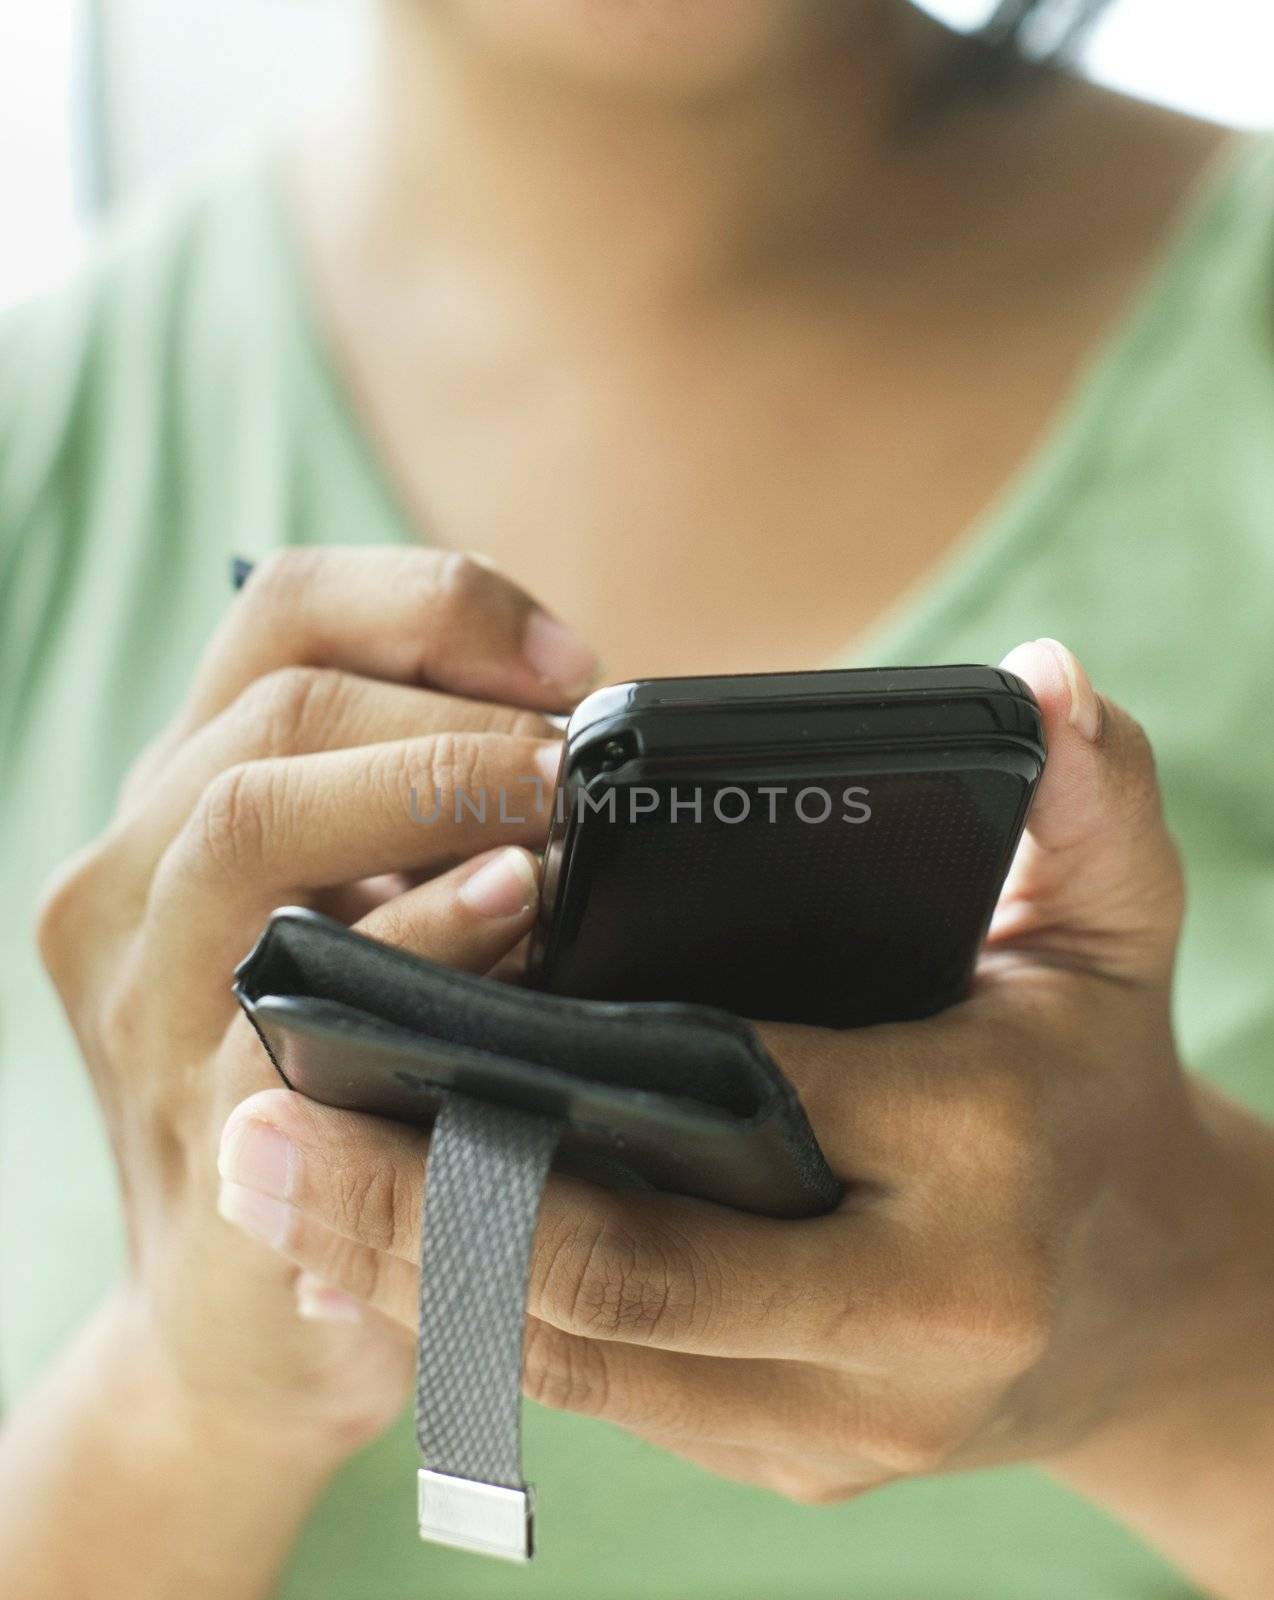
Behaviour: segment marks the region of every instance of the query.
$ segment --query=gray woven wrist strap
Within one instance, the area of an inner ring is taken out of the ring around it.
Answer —
[[[418,1474],[418,1524],[422,1539],[513,1560],[529,1560],[533,1550],[533,1498],[521,1474],[521,1366],[530,1253],[540,1199],[561,1127],[555,1119],[449,1094],[436,1121],[428,1155],[423,1216],[416,1413],[416,1433],[423,1465]]]

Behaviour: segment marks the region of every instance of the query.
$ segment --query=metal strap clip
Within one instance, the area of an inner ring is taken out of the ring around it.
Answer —
[[[533,1551],[534,1502],[531,1488],[518,1489],[488,1484],[421,1468],[418,1472],[418,1518],[421,1539],[459,1549],[518,1562],[530,1561]]]

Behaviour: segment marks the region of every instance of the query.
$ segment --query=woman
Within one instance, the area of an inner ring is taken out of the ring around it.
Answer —
[[[362,99],[273,168],[223,176],[193,205],[137,223],[78,286],[4,329],[0,581],[5,1026],[0,1574],[22,1596],[490,1595],[1000,1597],[1269,1593],[1274,1412],[1268,1334],[1274,1302],[1274,1110],[1268,638],[1274,492],[1274,157],[1202,125],[1064,80],[1015,83],[1003,49],[967,54],[902,4],[384,1],[381,49]],[[766,1030],[838,1171],[877,1185],[874,1207],[782,1229],[674,1199],[622,1197],[553,1179],[538,1231],[527,1348],[528,1466],[542,1493],[542,1555],[527,1575],[417,1545],[406,1425],[421,1141],[398,1128],[309,1106],[277,1087],[228,997],[228,976],[272,905],[307,896],[388,940],[485,972],[517,947],[533,914],[535,825],[464,837],[408,830],[407,782],[498,782],[556,754],[552,724],[606,664],[607,676],[885,660],[989,660],[1038,635],[1065,637],[1088,664],[1047,640],[1011,652],[1046,710],[1050,769],[973,998],[934,1021],[849,1035]],[[1181,883],[1144,739],[1117,700],[1147,725],[1193,896],[1172,997]],[[27,926],[40,884],[96,834],[43,895],[39,941],[83,1056],[58,1031]],[[263,561],[233,607],[223,597],[227,556],[306,546]]]

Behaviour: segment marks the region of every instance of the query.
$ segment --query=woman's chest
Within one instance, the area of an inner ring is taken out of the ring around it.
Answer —
[[[863,370],[830,372],[813,360],[802,368],[735,372],[732,382],[714,368],[686,369],[678,382],[619,385],[564,372],[521,390],[517,384],[482,409],[426,403],[414,450],[392,452],[407,474],[408,497],[430,539],[487,555],[595,642],[611,676],[814,667],[838,656],[925,576],[983,511],[1032,444],[1044,417],[1027,407],[1010,416],[992,389],[959,397],[919,375]]]

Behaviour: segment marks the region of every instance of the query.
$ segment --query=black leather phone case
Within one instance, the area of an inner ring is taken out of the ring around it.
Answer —
[[[235,992],[285,1083],[316,1101],[429,1126],[449,1090],[561,1120],[557,1165],[603,1183],[669,1190],[773,1217],[809,1217],[834,1207],[840,1193],[792,1088],[744,1021],[710,1008],[662,1002],[617,1003],[552,996],[461,973],[376,942],[305,909],[278,910],[236,973]]]

